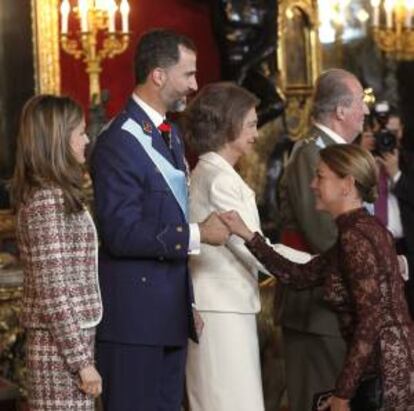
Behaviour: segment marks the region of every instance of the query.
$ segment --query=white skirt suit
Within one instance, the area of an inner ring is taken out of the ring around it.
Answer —
[[[198,345],[191,342],[189,346],[186,372],[188,397],[191,411],[264,411],[258,340],[255,314],[261,310],[257,277],[259,269],[267,272],[245,247],[243,240],[236,236],[231,236],[225,246],[215,247],[202,244],[200,254],[190,256],[190,270],[193,282],[196,305],[205,323],[204,330]],[[202,221],[213,211],[224,212],[232,209],[237,210],[248,226],[255,231],[260,231],[260,222],[254,194],[230,164],[214,151],[201,156],[198,163],[191,176],[190,195],[190,222]]]
[[[258,282],[258,271],[269,274],[247,249],[242,239],[232,235],[224,246],[216,247],[202,244],[200,254],[190,256],[190,270],[193,282],[196,305],[205,323],[199,344],[189,343],[186,371],[187,392],[191,411],[259,411],[264,410],[256,315],[260,310],[260,300]],[[236,209],[251,230],[260,232],[260,222],[254,193],[229,163],[214,151],[201,155],[191,177],[190,194],[190,222],[198,222],[204,219],[213,211],[221,212]],[[274,245],[275,249],[286,257],[298,262],[305,262],[309,260],[309,255],[281,245]]]

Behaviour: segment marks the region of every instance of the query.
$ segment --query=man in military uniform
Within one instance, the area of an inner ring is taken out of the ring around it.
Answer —
[[[363,100],[364,96],[361,85],[355,76],[345,70],[333,69],[322,74],[316,82],[312,114],[313,126],[308,137],[296,143],[281,183],[281,209],[283,225],[282,243],[315,254],[325,251],[333,245],[337,237],[335,223],[329,215],[316,210],[314,195],[310,187],[316,167],[319,151],[328,145],[351,143],[362,130],[365,114],[369,112]],[[323,302],[321,286],[299,292],[287,287],[283,290],[281,322],[283,330],[286,360],[287,388],[291,411],[306,411],[311,409],[314,394],[332,389],[343,362],[345,351],[345,345],[340,335],[336,314]]]
[[[187,265],[188,255],[200,251],[200,241],[212,245],[224,244],[228,237],[228,231],[217,214],[213,213],[199,224],[189,224],[184,145],[177,128],[166,122],[166,113],[184,109],[187,95],[197,90],[195,46],[189,38],[168,29],[155,29],[143,34],[137,46],[135,57],[136,86],[125,107],[98,137],[91,159],[95,198],[95,208],[101,243],[99,255],[99,273],[104,314],[97,330],[97,365],[103,380],[103,407],[105,411],[180,411],[182,399],[188,338],[197,340],[202,324],[193,305],[193,292]]]

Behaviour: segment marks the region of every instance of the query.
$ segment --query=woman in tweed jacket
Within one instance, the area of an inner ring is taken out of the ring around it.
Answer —
[[[85,131],[84,115],[79,105],[67,97],[42,95],[31,98],[23,109],[17,143],[16,165],[13,178],[11,191],[17,213],[17,239],[24,270],[24,289],[22,305],[22,324],[27,330],[26,362],[28,375],[29,406],[31,410],[94,410],[94,398],[101,393],[101,379],[94,365],[94,341],[95,327],[101,319],[102,311],[97,275],[97,236],[93,222],[82,201],[82,164],[85,160],[84,150],[88,140]]]

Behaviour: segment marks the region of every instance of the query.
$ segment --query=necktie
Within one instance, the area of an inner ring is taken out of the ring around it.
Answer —
[[[167,146],[170,150],[172,149],[171,140],[171,124],[166,120],[164,120],[158,127],[159,130]]]
[[[383,167],[381,167],[379,177],[378,192],[379,196],[374,206],[375,210],[375,215],[382,221],[385,226],[387,226],[388,220],[388,177]]]

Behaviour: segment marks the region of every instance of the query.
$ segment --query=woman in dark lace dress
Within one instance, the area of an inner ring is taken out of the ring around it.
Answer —
[[[260,234],[251,232],[235,211],[229,212],[221,216],[233,233],[245,239],[247,247],[262,263],[284,283],[299,289],[323,284],[326,301],[338,312],[342,334],[347,342],[347,355],[341,372],[336,382],[334,394],[329,401],[331,411],[360,410],[368,411],[367,407],[359,408],[355,401],[358,388],[370,381],[379,381],[382,386],[382,405],[369,409],[403,411],[414,410],[414,328],[409,316],[403,290],[403,282],[400,275],[399,264],[392,236],[376,218],[368,214],[362,206],[363,202],[373,202],[376,197],[377,173],[375,161],[368,152],[356,146],[346,145],[334,145],[320,151],[321,158],[312,187],[315,193],[317,208],[328,212],[335,218],[339,234],[337,242],[330,250],[314,258],[307,264],[292,263],[281,256],[268,245]]]

